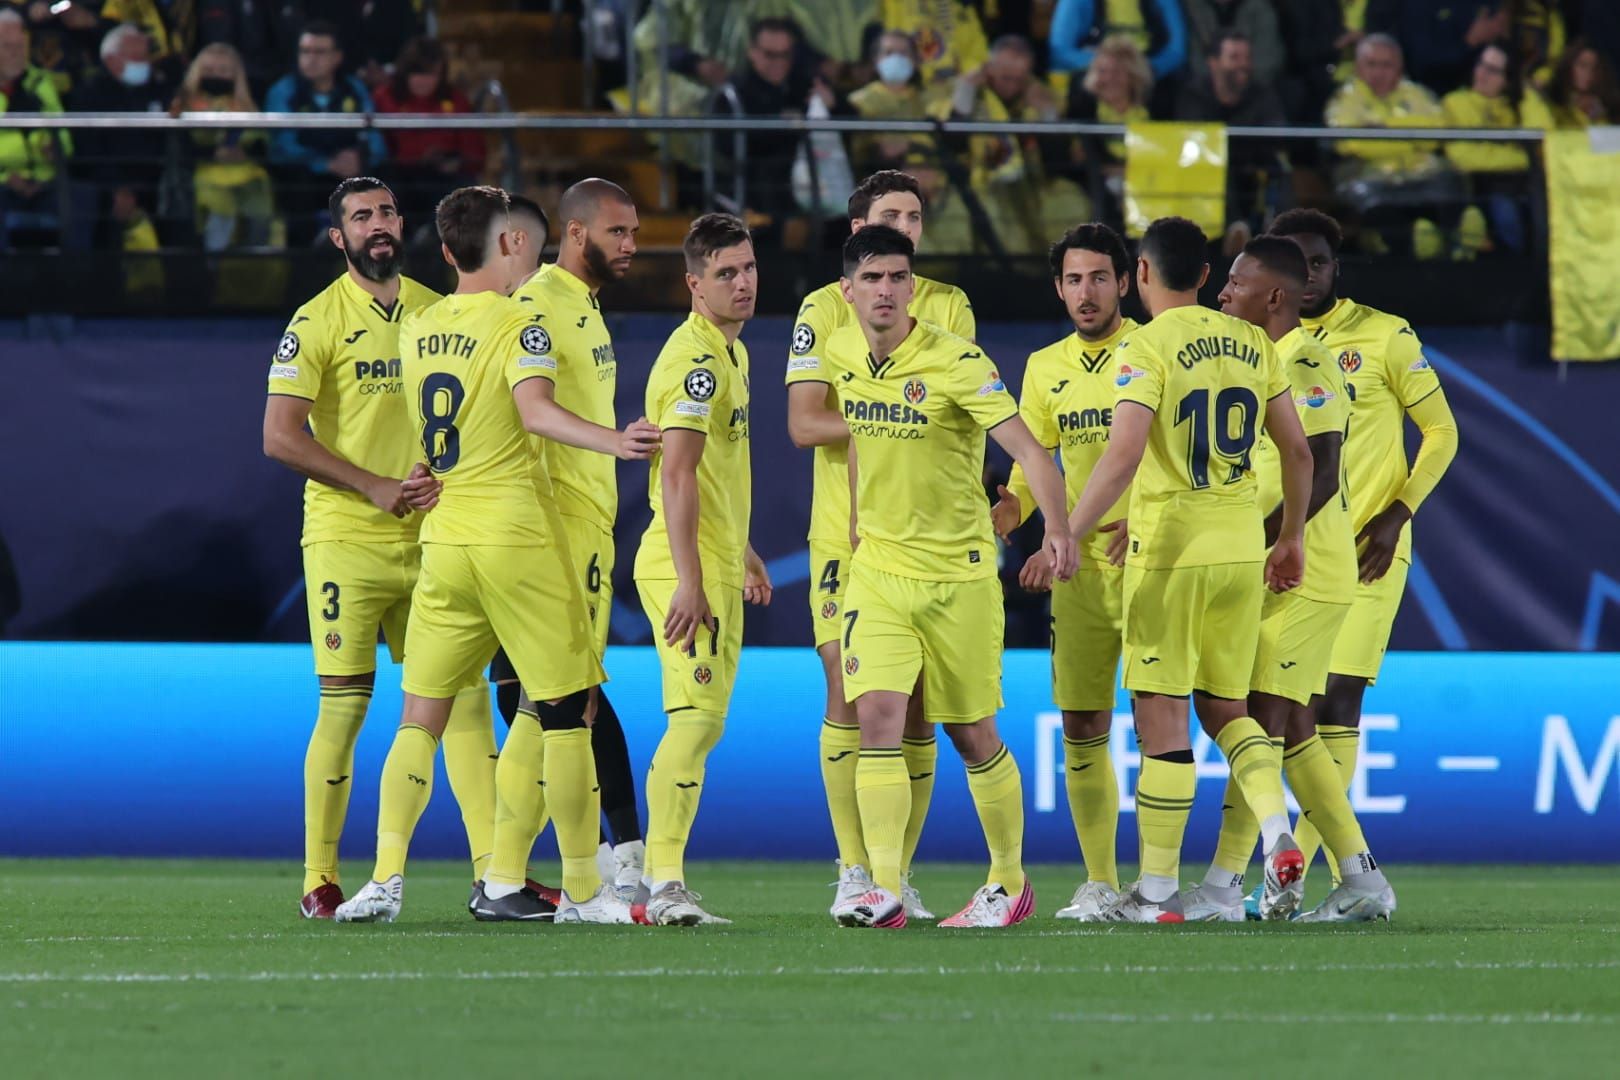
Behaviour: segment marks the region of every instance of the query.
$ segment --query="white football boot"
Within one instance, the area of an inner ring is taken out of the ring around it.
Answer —
[[[1265,877],[1259,908],[1262,919],[1268,921],[1286,921],[1298,911],[1303,902],[1305,866],[1302,853],[1290,834],[1284,833],[1278,839],[1264,859]]]
[[[939,922],[939,927],[954,928],[1005,928],[1027,919],[1035,911],[1035,894],[1032,886],[1026,876],[1021,893],[1012,898],[1001,884],[988,884],[977,891],[963,910]]]
[[[1076,890],[1069,905],[1058,910],[1053,917],[1084,922],[1102,922],[1103,913],[1119,901],[1119,893],[1104,881],[1087,881]]]
[[[903,929],[907,924],[907,917],[902,900],[887,890],[870,883],[866,891],[846,896],[841,895],[832,908],[832,915],[839,926],[887,929]]]
[[[921,899],[920,894],[911,882],[911,874],[908,870],[903,876],[901,896],[908,919],[933,920],[938,917],[927,908]]]
[[[1138,886],[1133,886],[1131,890],[1123,894],[1118,902],[1103,915],[1103,921],[1115,922],[1172,924],[1186,922],[1179,892],[1159,901],[1149,901],[1142,895]]]
[[[1295,921],[1307,923],[1322,923],[1390,921],[1396,909],[1396,896],[1388,883],[1368,888],[1346,881],[1331,891],[1315,909],[1297,916]]]
[[[871,891],[876,887],[868,871],[858,864],[844,864],[840,862],[838,878],[834,883],[835,889],[835,897],[829,911],[837,920],[840,906]]]
[[[392,923],[397,918],[402,906],[403,880],[401,875],[395,874],[382,883],[370,881],[353,897],[338,906],[333,917],[338,923],[379,922]]]
[[[579,902],[574,901],[565,890],[561,894],[554,918],[556,923],[629,925],[633,923],[629,904],[623,901],[612,885],[602,884],[591,897]]]
[[[611,875],[602,877],[604,881],[610,881],[620,899],[627,905],[632,903],[644,871],[645,844],[641,839],[620,844],[613,848],[613,869]]]
[[[1244,895],[1237,889],[1235,898],[1229,901],[1221,899],[1211,889],[1198,885],[1180,892],[1185,922],[1217,922],[1240,923],[1246,921]]]

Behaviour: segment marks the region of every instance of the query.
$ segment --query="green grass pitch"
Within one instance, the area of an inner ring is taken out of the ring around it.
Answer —
[[[480,925],[464,912],[468,875],[461,864],[413,863],[400,923],[345,927],[297,919],[295,867],[249,862],[0,860],[0,1067],[7,1078],[87,1076],[544,1077],[1051,1076],[1437,1077],[1609,1075],[1620,1055],[1620,927],[1616,871],[1605,867],[1393,867],[1401,907],[1394,924],[1364,927],[1234,926],[1084,928],[1050,918],[1076,884],[1070,867],[1035,867],[1038,915],[1010,931],[953,932],[919,924],[897,933],[836,929],[826,916],[830,863],[712,863],[692,866],[690,880],[734,926],[686,929]],[[925,897],[942,914],[963,903],[979,879],[969,866],[922,866],[916,877]]]

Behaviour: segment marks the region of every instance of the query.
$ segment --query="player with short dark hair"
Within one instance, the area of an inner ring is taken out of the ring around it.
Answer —
[[[1311,450],[1314,468],[1305,537],[1309,573],[1296,590],[1266,595],[1249,697],[1250,713],[1266,731],[1301,806],[1349,859],[1354,886],[1377,899],[1378,912],[1365,904],[1367,918],[1390,916],[1395,899],[1371,855],[1328,752],[1316,734],[1311,708],[1325,687],[1334,639],[1348,612],[1356,581],[1356,555],[1343,472],[1344,448],[1351,443],[1350,406],[1344,378],[1326,348],[1300,325],[1299,308],[1309,273],[1299,245],[1286,238],[1264,235],[1249,242],[1233,264],[1220,298],[1223,311],[1262,327],[1275,344],[1292,387],[1292,398]],[[1242,880],[1255,845],[1257,825],[1235,777],[1227,783],[1218,848],[1203,882],[1182,895],[1187,920],[1242,922],[1245,916]],[[1268,438],[1257,441],[1253,462],[1269,536],[1280,524],[1278,455]],[[1273,896],[1262,888],[1258,914],[1277,919],[1297,909],[1303,893],[1302,880]]]
[[[1207,277],[1206,240],[1196,224],[1172,217],[1153,222],[1143,235],[1137,288],[1154,320],[1119,345],[1115,410],[1108,448],[1094,467],[1069,521],[1076,534],[1090,533],[1130,487],[1129,538],[1123,590],[1124,684],[1132,693],[1142,760],[1135,796],[1141,842],[1141,879],[1105,916],[1113,922],[1182,922],[1178,880],[1180,846],[1197,782],[1188,729],[1188,695],[1195,697],[1199,721],[1221,748],[1264,832],[1268,886],[1280,891],[1300,876],[1300,853],[1290,836],[1280,774],[1265,733],[1247,713],[1246,699],[1258,640],[1264,588],[1283,591],[1297,586],[1305,571],[1303,533],[1311,470],[1310,453],[1272,342],[1258,327],[1197,305],[1197,291]],[[1261,424],[1276,441],[1282,460],[1284,510],[1277,540],[1268,557],[1250,457]]]
[[[1062,715],[1066,793],[1088,877],[1056,917],[1094,922],[1119,899],[1116,854],[1119,794],[1109,746],[1121,648],[1123,569],[1128,491],[1103,516],[1103,525],[1092,535],[1080,537],[1082,566],[1069,582],[1056,584],[1051,591],[1052,693]],[[1020,414],[1038,441],[1063,462],[1067,510],[1073,508],[1092,468],[1107,446],[1114,408],[1114,351],[1139,324],[1121,315],[1120,305],[1129,288],[1129,259],[1119,234],[1104,224],[1076,225],[1050,246],[1049,257],[1054,284],[1075,332],[1029,356],[1020,398]],[[1034,503],[1021,467],[1015,466],[991,513],[997,532],[1005,537],[1033,512]]]
[[[636,555],[634,577],[660,658],[667,727],[653,758],[646,782],[648,817],[645,870],[631,910],[638,923],[685,926],[729,922],[704,910],[685,882],[684,854],[698,807],[707,757],[722,735],[742,644],[743,603],[768,604],[772,589],[765,567],[748,542],[750,486],[748,355],[738,336],[755,311],[759,274],[750,235],[742,220],[727,214],[707,214],[694,220],[682,245],[693,311],[667,340],[647,378],[646,413],[663,433],[662,448],[653,457],[648,493],[653,514]]]
[[[613,529],[618,507],[614,458],[643,460],[657,447],[658,431],[642,417],[618,433],[614,408],[618,364],[597,295],[602,287],[622,279],[636,250],[637,212],[628,193],[609,181],[594,178],[578,182],[563,192],[558,215],[563,227],[556,263],[539,266],[546,217],[529,199],[513,198],[513,227],[533,231],[520,254],[521,282],[512,296],[529,311],[543,334],[542,364],[536,367],[543,412],[537,465],[551,485],[574,563],[585,587],[597,654],[604,657],[612,605]],[[623,727],[604,690],[598,688],[591,736],[603,811],[615,842],[598,850],[599,869],[628,904],[643,870],[643,845],[633,777]],[[503,760],[520,773],[538,773],[543,761],[543,737],[536,715],[518,710],[518,676],[504,650],[498,651],[489,671],[503,718],[511,729]],[[494,854],[502,869],[526,862],[546,819],[544,792],[536,786],[501,785],[496,815],[523,823],[500,833],[513,847]]]
[[[1319,734],[1337,763],[1346,788],[1354,776],[1359,746],[1362,702],[1366,687],[1376,681],[1404,590],[1412,555],[1411,519],[1439,483],[1458,449],[1458,429],[1436,372],[1411,326],[1403,319],[1338,296],[1338,252],[1343,238],[1337,221],[1318,210],[1296,209],[1278,215],[1269,233],[1296,241],[1306,257],[1308,272],[1301,313],[1303,326],[1328,348],[1346,379],[1355,443],[1345,459],[1351,519],[1359,552],[1358,583],[1351,609],[1335,641],[1325,697],[1315,714]],[[1319,842],[1318,830],[1302,819],[1297,836],[1308,866]],[[1408,462],[1404,439],[1404,419],[1410,418],[1422,435],[1416,458]],[[1328,861],[1337,881],[1344,852],[1332,852]]]
[[[1064,517],[1063,484],[1053,461],[1030,433],[992,363],[976,345],[911,316],[913,244],[905,234],[883,225],[867,225],[845,241],[842,291],[857,320],[835,331],[822,348],[823,370],[850,431],[852,519],[857,536],[841,636],[845,697],[855,706],[861,728],[855,790],[872,883],[860,896],[841,896],[832,913],[841,925],[900,929],[908,920],[902,895],[904,834],[911,815],[910,782],[901,744],[911,700],[920,684],[925,721],[943,724],[967,767],[968,783],[991,854],[987,880],[960,912],[939,924],[948,927],[1004,928],[1032,915],[1036,897],[1022,866],[1023,816],[1021,776],[997,731],[1004,618],[994,536],[981,486],[987,432],[1023,466],[1047,519],[1044,550],[1060,580],[1073,574],[1077,548]]]
[[[345,273],[297,310],[282,336],[269,370],[264,429],[264,453],[307,477],[302,543],[309,623],[321,701],[304,762],[305,869],[300,909],[305,918],[330,918],[344,899],[338,875],[338,848],[352,787],[353,750],[373,692],[379,628],[396,663],[402,656],[407,618],[420,563],[419,516],[409,512],[400,485],[413,464],[412,410],[403,397],[398,326],[406,314],[435,302],[439,295],[404,275],[403,221],[391,189],[374,177],[353,177],[337,185],[329,199],[331,243],[345,255]],[[469,838],[475,879],[481,875],[492,847],[495,751],[483,687],[470,687],[458,698],[445,737],[446,765]]]
[[[518,280],[507,193],[495,187],[467,187],[452,192],[439,204],[437,222],[446,259],[457,271],[456,293],[408,317],[401,328],[403,376],[418,422],[419,445],[426,464],[414,470],[438,481],[421,529],[422,565],[407,632],[404,710],[380,780],[377,860],[370,883],[335,912],[339,922],[393,921],[401,910],[404,869],[410,838],[431,793],[434,759],[455,689],[479,679],[498,642],[505,646],[524,686],[524,707],[537,716],[546,742],[542,773],[517,776],[505,761],[496,768],[500,786],[544,784],[562,856],[562,890],[555,906],[524,887],[524,869],[493,865],[475,888],[473,914],[485,920],[629,923],[629,908],[600,879],[595,862],[600,808],[590,742],[591,690],[605,679],[592,640],[583,586],[575,570],[548,481],[535,473],[531,435],[543,427],[546,345],[538,322],[508,295]],[[512,822],[496,822],[495,847],[501,851]]]
[[[822,348],[834,330],[854,323],[854,310],[845,297],[839,280],[807,294],[799,308],[787,363],[789,433],[798,447],[814,447],[812,506],[808,533],[811,576],[810,601],[814,644],[822,662],[827,698],[819,745],[822,776],[839,856],[839,878],[835,900],[866,893],[871,883],[854,789],[860,731],[854,711],[844,700],[840,653],[841,621],[851,557],[847,471],[848,426],[830,405],[832,398],[821,360]],[[895,170],[883,170],[866,177],[849,196],[848,211],[851,233],[878,223],[897,229],[917,245],[921,241],[925,211],[921,188],[914,176]],[[937,744],[933,730],[916,705],[901,744],[911,782],[911,814],[904,843],[902,895],[910,918],[933,919],[908,878],[936,778]],[[959,288],[914,275],[910,314],[972,342],[976,329],[971,304]]]

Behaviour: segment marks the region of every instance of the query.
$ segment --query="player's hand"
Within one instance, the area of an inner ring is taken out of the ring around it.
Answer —
[[[1359,553],[1359,581],[1371,584],[1383,577],[1392,565],[1402,530],[1411,517],[1411,511],[1398,500],[1369,520],[1356,537]]]
[[[1264,574],[1266,584],[1273,592],[1281,593],[1297,587],[1303,579],[1305,564],[1303,537],[1283,537],[1272,548],[1265,563]]]
[[[769,605],[774,590],[766,566],[750,546],[745,550],[744,561],[745,568],[743,593],[745,602],[762,606]]]
[[[619,435],[619,444],[615,456],[622,460],[647,460],[661,448],[661,430],[643,417],[629,424]]]
[[[1099,526],[1098,532],[1112,533],[1105,555],[1111,565],[1119,567],[1124,565],[1129,545],[1128,519],[1123,518]]]
[[[411,507],[407,504],[402,488],[402,482],[385,478],[377,478],[365,493],[375,507],[396,517],[404,518],[409,512]]]
[[[421,512],[428,512],[436,506],[443,489],[443,482],[433,475],[425,463],[417,462],[400,486],[405,501],[411,509]]]
[[[665,643],[690,651],[693,647],[699,628],[706,628],[712,635],[716,630],[715,622],[701,584],[683,580],[679,582],[671,599],[664,623]]]
[[[1053,578],[1051,562],[1044,549],[1031,555],[1019,573],[1018,582],[1025,590],[1034,593],[1050,591]]]
[[[1069,581],[1078,568],[1078,546],[1066,520],[1061,520],[1056,522],[1048,522],[1042,546],[1042,550],[1050,560],[1053,574],[1058,581]]]
[[[1010,492],[1006,485],[997,485],[998,501],[991,507],[991,517],[994,530],[1005,542],[1009,536],[1021,523],[1021,502],[1018,496]]]

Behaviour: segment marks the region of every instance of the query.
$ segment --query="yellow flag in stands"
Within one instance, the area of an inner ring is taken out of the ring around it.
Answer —
[[[1125,219],[1128,235],[1139,238],[1153,220],[1166,216],[1184,216],[1194,221],[1212,238],[1224,234],[1227,161],[1227,132],[1224,125],[1162,122],[1140,122],[1127,125],[1124,195]]]
[[[1552,324],[1551,354],[1556,361],[1620,359],[1620,265],[1615,262],[1615,251],[1620,248],[1620,127],[1548,132],[1545,140],[1546,179],[1549,211],[1549,251]]]

